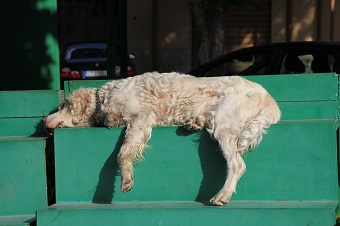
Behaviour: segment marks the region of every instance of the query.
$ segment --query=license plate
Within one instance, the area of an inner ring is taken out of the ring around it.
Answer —
[[[107,75],[107,70],[91,70],[87,71],[84,71],[84,77],[106,77]]]

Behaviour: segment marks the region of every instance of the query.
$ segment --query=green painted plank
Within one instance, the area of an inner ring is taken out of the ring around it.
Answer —
[[[63,98],[63,95],[61,91],[45,90],[40,91],[0,91],[0,118],[19,117],[28,117],[45,116],[51,113],[58,106],[59,100]]]
[[[25,226],[29,225],[34,222],[36,218],[35,219],[35,214],[31,215],[22,215],[4,216],[0,216],[0,225],[15,226]]]
[[[319,119],[335,119],[339,118],[338,105],[338,101],[319,101],[293,102],[289,102],[283,101],[285,102],[278,102],[282,114],[281,116],[281,120],[298,120]]]
[[[331,100],[338,100],[338,75],[334,73],[324,73],[322,74],[298,74],[276,75],[254,76],[247,76],[246,78],[250,80],[258,83],[268,90],[269,93],[278,101],[308,101]]]
[[[280,75],[246,76],[245,78],[258,83],[264,86],[273,97],[279,102],[284,101],[309,101],[332,100],[334,101],[338,99],[338,75],[334,73],[327,73],[323,74],[294,74]],[[98,87],[111,80],[83,80],[79,81],[73,80],[75,81],[68,81],[65,85],[65,92],[68,94],[81,87]]]
[[[31,118],[0,118],[0,136],[49,136],[49,135],[45,130],[44,126],[42,122],[43,117],[33,117]]]
[[[180,127],[156,127],[148,144],[152,147],[144,153],[145,159],[136,165],[134,187],[130,192],[122,194],[119,190],[120,184],[120,178],[116,161],[116,156],[124,135],[122,128],[107,129],[101,128],[57,129],[55,133],[55,148],[57,201],[96,202],[145,201],[152,201],[173,200],[177,201],[194,200],[209,200],[220,188],[223,184],[226,176],[225,163],[218,149],[218,145],[211,140],[207,132],[195,133],[190,133]],[[337,161],[335,124],[333,120],[312,120],[310,121],[289,121],[272,126],[257,149],[245,156],[247,171],[241,179],[237,188],[237,193],[233,196],[233,200],[337,200]]]
[[[294,204],[290,207],[288,202],[278,202],[271,204],[264,202],[259,202],[255,205],[247,206],[249,202],[238,202],[233,201],[224,207],[217,207],[207,206],[201,203],[189,202],[180,203],[176,202],[144,203],[128,203],[102,204],[94,204],[54,205],[45,210],[37,211],[37,219],[38,225],[99,225],[158,225],[191,225],[195,226],[218,225],[260,225],[264,226],[281,225],[309,225],[313,224],[318,225],[335,225],[335,216],[334,214],[336,203],[318,203],[318,205],[303,202],[299,205]]]
[[[25,138],[21,139],[18,137],[6,138],[2,137],[0,140],[0,150],[1,154],[0,163],[1,168],[0,173],[0,216],[34,214],[37,209],[47,208],[47,197],[46,190],[47,186],[46,181],[45,152],[45,140],[42,138]]]
[[[7,142],[26,142],[24,141],[31,142],[29,141],[37,142],[35,141],[41,142],[39,141],[43,142],[48,138],[44,137],[22,136],[1,136],[0,138],[0,142],[7,143],[6,145],[10,145],[8,146],[2,146],[5,148],[7,147],[12,148],[12,144],[8,144]]]
[[[234,201],[232,200],[226,205],[220,207],[212,206],[207,202],[183,201],[163,201],[159,202],[155,201],[141,202],[122,202],[107,204],[85,203],[76,203],[72,202],[58,203],[47,208],[51,210],[61,208],[70,209],[100,209],[104,208],[115,209],[185,209],[190,208],[194,209],[201,208],[208,208],[215,209],[213,208],[234,209],[269,209],[273,208],[282,209],[295,209],[299,208],[316,209],[325,209],[336,210],[338,203],[337,201],[293,201],[277,200],[273,201],[263,200],[240,200]]]

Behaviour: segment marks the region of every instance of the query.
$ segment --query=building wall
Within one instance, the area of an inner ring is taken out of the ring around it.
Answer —
[[[73,43],[80,42],[103,41],[107,41],[108,30],[107,19],[107,4],[106,0],[89,0],[85,1],[73,0],[58,0],[58,28],[60,49],[63,50],[68,44]]]
[[[225,37],[225,52],[249,46],[272,42],[295,41],[340,41],[340,30],[336,28],[340,26],[340,2],[335,0],[303,0],[299,1],[287,0],[252,0],[250,5],[232,8],[226,11]],[[189,5],[189,0],[146,0],[142,1],[134,0],[128,0],[127,27],[128,51],[137,57],[133,61],[139,73],[156,70],[162,72],[175,71],[186,72],[191,70],[191,50],[192,46],[191,27],[192,23]],[[107,0],[88,0],[84,1],[74,0],[58,0],[59,14],[59,25],[60,47],[64,46],[66,42],[87,40],[88,41],[107,39]]]
[[[137,57],[131,61],[136,65],[137,73],[141,73],[156,70],[162,72],[175,71],[186,72],[191,69],[191,18],[188,1],[178,0],[167,1],[165,0],[146,0],[142,1],[134,0],[129,0],[127,3],[127,28],[128,52],[133,54]],[[76,42],[91,41],[107,41],[107,0],[89,0],[85,1],[73,0],[58,0],[59,37],[61,51],[65,48],[67,44]]]
[[[162,72],[176,71],[185,72],[190,71],[191,59],[191,20],[189,6],[187,1],[179,0],[166,1],[164,0],[147,0],[143,1],[131,0],[128,3],[128,50],[136,55],[135,63],[138,71],[142,72],[156,70]]]
[[[340,41],[340,30],[336,28],[340,26],[340,2],[335,0],[304,0],[298,1],[288,0],[272,0],[272,12],[271,35],[271,42],[294,41]]]
[[[156,40],[158,44],[158,54],[159,60],[157,60],[156,67],[159,71],[166,72],[173,71],[186,72],[190,71],[191,59],[191,16],[188,1],[178,0],[158,0],[157,22],[156,25]]]
[[[26,1],[22,3],[17,0],[5,2],[0,15],[2,28],[7,31],[4,37],[5,43],[15,44],[4,47],[2,58],[6,67],[3,79],[11,80],[1,82],[0,90],[13,89],[38,89],[55,88],[59,84],[58,35],[60,49],[70,42],[107,40],[107,0],[64,0]],[[240,9],[232,9],[227,12],[225,51],[264,43],[284,41],[340,41],[340,2],[336,0],[253,0],[254,5]],[[136,55],[135,63],[139,73],[155,70],[162,72],[169,71],[177,71],[186,72],[191,69],[191,15],[189,7],[189,0],[146,0],[142,1],[134,0],[128,0],[128,50]],[[57,14],[59,27],[56,33],[56,22]],[[58,15],[56,10],[58,5]],[[22,67],[17,67],[18,63]]]
[[[154,40],[153,35],[154,31],[153,24],[153,9],[152,4],[153,0],[135,1],[137,0],[128,0],[127,3],[128,12],[127,13],[127,31],[128,47],[128,51],[137,57],[133,60],[136,66],[137,73],[141,73],[153,70],[153,42]]]
[[[226,11],[225,42],[225,46],[226,52],[237,49],[270,42],[271,34],[271,0],[252,0],[251,3],[244,6],[238,7],[232,7]]]

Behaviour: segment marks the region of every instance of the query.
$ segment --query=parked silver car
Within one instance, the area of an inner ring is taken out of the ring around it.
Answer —
[[[61,69],[60,73],[61,79],[61,86],[64,82],[66,80],[93,79],[107,79],[107,69],[108,65],[107,60],[107,42],[93,42],[91,43],[77,43],[69,45],[61,54],[61,64],[60,62]],[[135,76],[136,74],[135,68],[130,60],[135,56],[129,55],[127,72],[127,76]],[[116,65],[115,68],[115,78],[121,78],[120,70],[120,66]],[[116,63],[119,63],[119,56],[115,60]]]

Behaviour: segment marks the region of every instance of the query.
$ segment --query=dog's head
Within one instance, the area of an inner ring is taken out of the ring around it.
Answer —
[[[66,128],[81,127],[86,127],[91,126],[91,117],[95,109],[95,89],[85,88],[87,89],[81,89],[77,90],[71,95],[62,103],[58,106],[58,111],[45,117],[43,120],[46,129],[52,136],[54,128],[61,128],[68,127]]]

